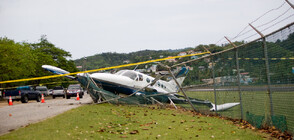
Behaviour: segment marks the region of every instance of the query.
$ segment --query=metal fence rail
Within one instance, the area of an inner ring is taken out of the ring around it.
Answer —
[[[260,32],[261,38],[255,40],[237,47],[233,43],[231,48],[226,50],[197,60],[189,63],[194,69],[191,73],[198,73],[198,77],[186,77],[189,78],[194,78],[196,84],[196,88],[188,88],[186,91],[189,97],[193,97],[201,99],[207,99],[215,102],[218,104],[233,102],[240,102],[240,106],[232,108],[226,111],[220,111],[216,113],[222,116],[239,119],[243,119],[249,122],[258,128],[272,126],[274,126],[282,131],[287,131],[293,134],[294,132],[294,104],[292,103],[294,99],[294,23],[292,23],[274,32],[264,36]],[[213,112],[208,112],[208,107],[196,106],[198,111],[204,113],[215,113]]]

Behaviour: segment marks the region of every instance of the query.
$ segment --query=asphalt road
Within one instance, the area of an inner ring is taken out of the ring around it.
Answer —
[[[12,106],[5,106],[0,108],[0,135],[2,135],[19,128],[22,127],[26,126],[30,124],[38,122],[57,115],[69,110],[85,104],[91,103],[92,101],[91,97],[87,94],[85,94],[83,99],[82,97],[79,101],[78,101],[73,98],[69,99],[65,99],[61,97],[57,97],[54,99],[49,100],[45,100],[45,103],[38,102],[34,101],[30,101],[30,102],[25,104],[17,103]]]

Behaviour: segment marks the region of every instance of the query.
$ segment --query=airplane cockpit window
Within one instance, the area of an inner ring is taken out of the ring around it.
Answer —
[[[158,82],[158,86],[159,88],[161,84],[159,83],[161,82]]]
[[[139,76],[139,81],[143,81],[143,77],[140,73],[138,76]]]
[[[129,79],[135,80],[137,76],[137,74],[135,72],[131,71],[127,71],[123,73],[122,76],[125,76],[131,78]]]
[[[146,78],[146,80],[149,84],[150,83],[150,79],[148,78]]]
[[[119,75],[120,75],[126,71],[127,70],[122,70],[118,71],[117,73],[114,74]]]

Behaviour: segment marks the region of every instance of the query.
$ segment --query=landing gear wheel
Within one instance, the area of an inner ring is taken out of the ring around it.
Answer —
[[[28,98],[29,97],[25,96],[21,98],[21,102],[24,103],[28,103]]]
[[[41,101],[41,97],[42,96],[38,95],[36,101],[39,102]]]

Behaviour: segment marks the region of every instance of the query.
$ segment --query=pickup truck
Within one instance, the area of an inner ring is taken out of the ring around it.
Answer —
[[[41,93],[38,91],[36,91],[32,88],[34,87],[26,86],[21,86],[23,87],[19,87],[13,90],[10,90],[4,91],[3,96],[3,98],[8,100],[9,103],[9,99],[10,95],[12,99],[14,101],[19,101],[19,99],[22,103],[26,103],[30,100],[37,100],[35,101],[40,102],[41,100]]]

